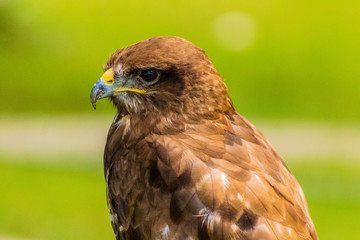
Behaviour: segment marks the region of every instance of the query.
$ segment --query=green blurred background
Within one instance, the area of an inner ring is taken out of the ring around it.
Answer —
[[[0,239],[113,239],[106,205],[101,156],[107,129],[115,112],[109,101],[100,101],[96,113],[92,109],[89,97],[92,86],[102,73],[102,65],[115,50],[154,36],[171,35],[184,37],[205,50],[228,85],[230,94],[238,111],[259,127],[269,137],[301,184],[308,199],[311,214],[321,239],[357,239],[360,233],[358,217],[360,213],[360,149],[360,96],[360,1],[304,0],[300,1],[262,0],[207,1],[203,0],[173,1],[138,1],[64,0],[60,1],[38,0],[0,0],[0,145]],[[290,143],[287,138],[279,138],[279,132],[290,132],[291,139],[301,139]]]

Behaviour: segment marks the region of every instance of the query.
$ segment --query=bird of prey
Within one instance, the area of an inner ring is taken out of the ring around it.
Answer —
[[[227,91],[227,87],[204,51],[190,42],[178,37],[155,37],[116,51],[108,60],[104,67],[104,74],[95,84],[91,92],[91,99],[94,109],[98,99],[109,97],[117,109],[117,113],[109,130],[104,155],[104,172],[106,180],[106,195],[112,226],[117,239],[247,239],[318,239],[314,225],[310,217],[305,197],[299,184],[266,138],[247,120],[236,112]]]

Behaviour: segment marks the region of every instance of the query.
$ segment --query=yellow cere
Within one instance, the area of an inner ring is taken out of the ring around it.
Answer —
[[[105,84],[109,86],[112,86],[114,82],[114,73],[113,68],[108,69],[107,72],[106,70],[102,76],[103,79]]]

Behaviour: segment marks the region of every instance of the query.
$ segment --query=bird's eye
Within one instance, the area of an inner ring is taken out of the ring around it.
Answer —
[[[155,70],[151,69],[145,69],[147,70],[143,70],[139,73],[138,77],[142,80],[146,82],[152,82],[158,79],[159,77],[159,72]]]

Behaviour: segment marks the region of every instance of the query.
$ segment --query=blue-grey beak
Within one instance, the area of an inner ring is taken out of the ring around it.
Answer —
[[[105,84],[103,77],[101,77],[94,85],[91,91],[91,95],[90,96],[92,105],[95,110],[96,108],[96,102],[99,98],[100,99],[112,96],[114,92],[112,87],[109,86]]]

